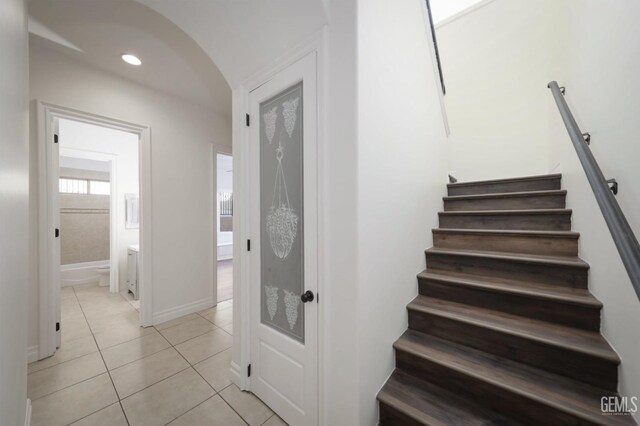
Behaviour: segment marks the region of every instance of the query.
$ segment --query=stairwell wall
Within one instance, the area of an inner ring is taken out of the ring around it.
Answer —
[[[557,33],[560,2],[553,0],[528,1],[524,0],[497,0],[481,4],[478,9],[437,26],[436,32],[446,88],[445,102],[451,131],[449,142],[451,152],[449,169],[459,181],[477,180],[543,174],[548,172],[548,146],[545,142],[548,136],[548,95],[546,85],[553,77],[558,50],[555,43]]]
[[[431,228],[437,227],[437,212],[442,209],[442,200],[446,187],[446,140],[439,100],[439,81],[434,69],[430,36],[426,22],[424,1],[367,0],[358,2],[358,94],[357,219],[357,301],[358,337],[359,425],[377,424],[376,395],[394,368],[393,342],[407,329],[406,305],[417,295],[417,274],[425,268],[424,250],[432,245]]]
[[[563,26],[558,33],[564,54],[558,64],[555,79],[566,88],[566,99],[582,131],[591,133],[592,137],[590,147],[606,178],[616,178],[620,186],[616,197],[636,236],[640,238],[640,170],[638,166],[640,123],[637,116],[640,111],[640,82],[637,77],[640,73],[640,27],[636,24],[640,18],[640,2],[629,0],[602,2],[595,0],[564,0]],[[640,317],[640,300],[634,291],[610,234],[551,95],[547,93],[550,109],[550,165],[560,164],[558,169],[563,175],[563,187],[568,190],[567,206],[573,209],[573,229],[581,233],[580,244],[580,256],[590,264],[590,290],[604,305],[602,316],[602,333],[622,359],[619,375],[619,392],[624,395],[640,397],[640,337],[636,325]]]

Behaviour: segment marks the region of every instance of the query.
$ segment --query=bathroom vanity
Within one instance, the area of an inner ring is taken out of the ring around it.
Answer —
[[[132,245],[128,247],[127,277],[127,289],[133,294],[134,300],[139,300],[138,285],[138,276],[139,278],[138,269],[139,245]]]

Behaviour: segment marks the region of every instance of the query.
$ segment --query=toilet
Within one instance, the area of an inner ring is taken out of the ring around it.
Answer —
[[[109,286],[110,284],[110,266],[103,266],[105,267],[100,267],[96,269],[97,274],[98,272],[99,278],[99,286]]]

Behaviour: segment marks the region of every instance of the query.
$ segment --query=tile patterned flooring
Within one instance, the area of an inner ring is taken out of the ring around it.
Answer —
[[[233,262],[232,258],[227,260],[221,260],[217,262],[217,296],[218,302],[220,302],[231,299],[233,296]]]
[[[29,364],[28,395],[33,405],[32,426],[82,425],[91,426],[159,425],[281,426],[286,424],[257,398],[249,393],[240,391],[229,379],[232,339],[232,304],[230,300],[219,303],[217,307],[185,316],[153,327],[139,328],[138,312],[126,295],[108,293],[108,287],[87,285],[62,288],[62,346],[53,357]]]

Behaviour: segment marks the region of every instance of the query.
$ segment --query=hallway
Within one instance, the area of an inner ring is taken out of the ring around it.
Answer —
[[[254,396],[240,391],[228,378],[231,358],[233,308],[230,300],[220,303],[217,307],[181,317],[154,327],[142,328],[138,325],[138,312],[124,295],[109,293],[108,288],[91,285],[62,288],[62,346],[53,357],[29,364],[28,396],[33,402],[33,425],[166,425],[284,425],[280,418]]]

